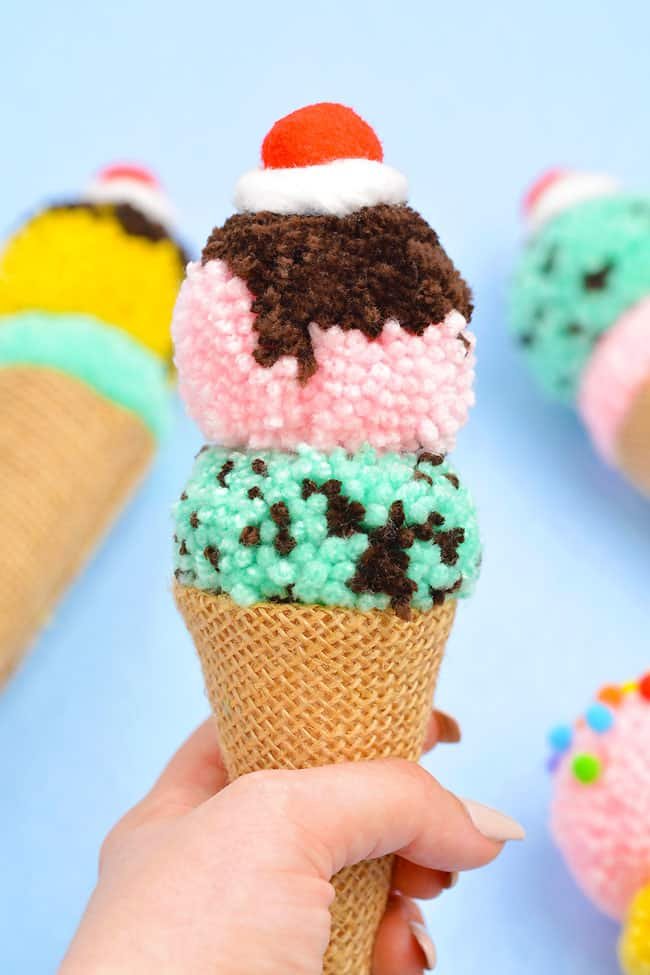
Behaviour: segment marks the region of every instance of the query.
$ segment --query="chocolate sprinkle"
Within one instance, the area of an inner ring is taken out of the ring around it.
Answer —
[[[436,589],[430,586],[429,587],[429,593],[432,599],[434,605],[438,606],[443,604],[447,595],[450,595],[456,592],[461,588],[463,580],[461,575],[456,582],[451,587],[443,589]]]
[[[186,492],[184,490],[180,496],[180,500],[182,501],[187,500],[188,496]]]
[[[293,596],[294,583],[286,586],[286,594],[284,597],[276,595],[268,597],[268,601],[277,604],[292,604],[298,602]]]
[[[416,467],[421,463],[429,463],[437,467],[443,463],[445,458],[444,455],[436,454],[427,451],[423,451],[418,456]]]
[[[206,546],[203,553],[205,558],[209,562],[215,570],[219,570],[219,560],[220,554],[218,549],[214,546]]]
[[[217,476],[217,480],[220,485],[225,488],[227,487],[226,480],[227,475],[233,470],[234,466],[234,462],[231,460],[227,460],[223,465],[218,475]]]
[[[179,555],[181,556],[185,556],[190,554],[188,549],[187,548],[185,539],[184,538],[181,542],[179,550]]]
[[[462,544],[465,538],[465,530],[461,527],[452,529],[448,531],[439,531],[433,534],[433,542],[440,547],[441,555],[441,561],[445,564],[451,566],[455,565],[458,560],[458,546]]]
[[[609,263],[594,272],[586,272],[583,276],[583,284],[586,291],[595,291],[604,290],[607,285],[609,276],[613,268],[613,264]]]
[[[265,211],[231,216],[222,227],[214,229],[202,253],[202,264],[217,259],[225,261],[233,273],[244,280],[254,297],[252,307],[257,344],[253,357],[261,366],[270,368],[284,355],[297,359],[299,380],[305,383],[317,369],[309,328],[313,322],[321,328],[359,329],[370,339],[378,338],[386,321],[394,318],[409,334],[422,335],[426,328],[441,322],[449,311],[457,308],[469,322],[473,309],[470,291],[441,246],[437,235],[421,216],[407,206],[380,205],[363,208],[344,217],[325,215],[280,215]]]
[[[270,508],[270,514],[273,521],[278,527],[278,531],[273,544],[280,555],[288,555],[295,547],[297,543],[295,539],[290,533],[289,528],[291,520],[289,510],[285,502],[281,501],[273,504]]]
[[[429,475],[424,472],[417,469],[414,470],[413,478],[416,480],[425,480],[429,485],[433,485],[433,480]]]
[[[261,458],[253,459],[251,466],[253,473],[257,474],[264,477],[268,476],[268,469],[266,463]]]
[[[242,529],[239,541],[243,546],[255,546],[259,544],[260,540],[260,532],[258,526],[247,526]]]
[[[342,485],[340,481],[332,479],[326,482],[319,488],[313,480],[305,479],[302,484],[302,496],[304,500],[316,493],[323,494],[327,499],[326,517],[329,536],[348,538],[354,533],[362,531],[362,522],[366,512],[364,507],[359,501],[351,501],[347,495],[342,494]]]
[[[197,529],[200,523],[197,512],[193,511],[190,516],[189,521],[192,528]]]
[[[407,620],[411,617],[410,603],[413,593],[417,588],[417,584],[406,575],[410,560],[404,549],[413,545],[413,532],[404,527],[404,514],[402,501],[397,501],[392,504],[385,525],[371,531],[368,536],[369,545],[358,561],[355,574],[346,584],[355,593],[367,592],[389,594],[391,606],[400,618]]]
[[[248,490],[247,494],[250,499],[260,498],[264,497],[262,492],[258,486],[254,486]]]
[[[445,473],[444,476],[453,486],[454,488],[458,490],[460,485],[459,478],[455,474],[451,473]]]

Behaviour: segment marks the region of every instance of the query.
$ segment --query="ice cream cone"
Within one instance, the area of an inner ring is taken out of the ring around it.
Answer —
[[[142,477],[154,450],[154,438],[144,422],[134,413],[101,396],[87,384],[61,371],[26,364],[0,368],[0,454],[4,471],[0,484],[0,527],[4,552],[9,555],[11,570],[4,573],[0,596],[0,687],[19,662],[35,633],[50,615],[58,598],[88,557]]]
[[[174,596],[198,651],[210,703],[215,715],[225,764],[231,778],[260,769],[297,768],[394,756],[417,761],[421,750],[439,668],[455,611],[455,600],[448,600],[426,612],[415,612],[407,622],[390,611],[363,612],[337,607],[274,603],[239,606],[228,595],[217,595],[177,583]],[[333,880],[336,896],[332,909],[331,941],[324,960],[324,975],[367,975],[370,971],[372,947],[389,891],[392,857],[386,857],[342,870]]]

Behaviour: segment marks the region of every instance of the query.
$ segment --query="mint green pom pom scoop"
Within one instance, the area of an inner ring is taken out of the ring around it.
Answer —
[[[553,170],[536,182],[523,203],[530,234],[516,268],[511,293],[511,329],[541,386],[552,396],[577,407],[601,456],[624,473],[642,492],[650,495],[650,195],[622,191],[612,179],[604,175]]]
[[[179,582],[213,593],[226,593],[241,606],[267,601],[347,607],[361,610],[390,609],[406,620],[413,610],[427,611],[450,596],[461,597],[471,594],[479,569],[480,549],[475,511],[467,491],[441,457],[429,454],[377,454],[369,447],[351,455],[339,449],[328,455],[304,446],[295,453],[276,451],[249,452],[208,447],[199,454],[191,477],[175,509],[175,572]]]

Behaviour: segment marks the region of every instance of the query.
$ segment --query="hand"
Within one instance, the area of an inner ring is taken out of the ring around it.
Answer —
[[[212,721],[205,722],[180,749],[149,794],[116,825],[102,845],[98,883],[59,975],[150,975],[320,975],[329,935],[329,907],[334,893],[329,879],[344,866],[392,852],[398,853],[391,897],[376,940],[373,975],[414,975],[435,962],[435,951],[411,897],[430,898],[451,886],[455,872],[482,866],[499,854],[504,840],[521,838],[524,832],[512,819],[478,804],[458,800],[417,764],[393,759],[296,771],[256,772],[228,784]],[[458,740],[456,723],[437,711],[432,717],[428,745],[437,739]]]

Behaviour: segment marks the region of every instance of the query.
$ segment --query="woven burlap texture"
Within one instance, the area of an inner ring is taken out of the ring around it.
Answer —
[[[0,686],[8,677],[42,625],[48,620],[58,599],[94,549],[141,478],[150,461],[154,447],[153,438],[142,422],[132,413],[101,396],[84,383],[60,371],[27,365],[0,367],[0,581]]]
[[[296,768],[393,756],[416,760],[420,754],[432,702],[436,679],[456,606],[453,600],[404,622],[391,612],[365,612],[311,605],[263,603],[248,607],[237,606],[228,596],[208,593],[176,584],[175,599],[198,650],[208,695],[216,720],[225,764],[231,778],[259,769]],[[330,944],[324,960],[324,975],[369,975],[374,938],[390,890],[391,856],[343,869],[333,880],[335,891]]]
[[[644,494],[650,497],[650,379],[637,393],[619,429],[617,439],[617,454],[620,466],[631,482]]]

